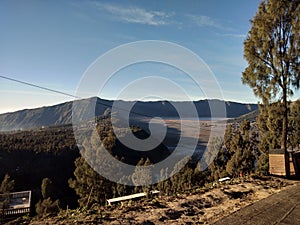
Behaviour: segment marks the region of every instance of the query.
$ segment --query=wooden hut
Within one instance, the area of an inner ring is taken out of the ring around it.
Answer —
[[[274,175],[285,176],[286,176],[285,165],[284,150],[282,149],[275,149],[269,151],[269,170],[270,174]],[[290,152],[290,171],[290,175],[295,175],[295,171],[292,156],[292,152]]]

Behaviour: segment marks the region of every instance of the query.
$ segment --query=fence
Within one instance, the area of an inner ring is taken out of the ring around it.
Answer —
[[[23,214],[29,213],[30,211],[31,195],[31,191],[23,191],[21,192],[14,192],[0,195],[0,202],[2,206],[1,205],[0,213],[3,219],[7,217],[16,216]]]

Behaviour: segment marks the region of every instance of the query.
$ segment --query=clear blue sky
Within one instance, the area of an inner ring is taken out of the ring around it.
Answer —
[[[256,0],[247,1],[235,0],[221,1],[217,0],[179,1],[170,0],[166,1],[46,1],[28,1],[1,0],[0,5],[0,75],[6,76],[74,94],[84,72],[93,61],[108,50],[125,43],[142,40],[160,40],[173,42],[188,48],[197,54],[208,64],[218,80],[223,91],[225,100],[244,102],[258,102],[249,87],[241,85],[241,72],[245,69],[246,63],[243,58],[243,41],[250,27],[249,20],[254,16],[260,1]],[[72,98],[0,79],[0,96],[1,100],[0,113],[26,108],[30,108],[54,104],[73,99]],[[114,98],[113,94],[120,86],[118,82],[127,76],[139,77],[143,71],[151,71],[148,75],[161,75],[169,78],[170,74],[179,72],[169,70],[161,66],[148,64],[125,69],[118,74],[122,79],[114,79],[105,89],[100,97],[107,98]],[[194,92],[193,99],[201,99],[204,97]],[[138,98],[137,94],[127,95],[130,100]],[[189,85],[184,81],[181,85]],[[137,93],[141,90],[133,90]]]

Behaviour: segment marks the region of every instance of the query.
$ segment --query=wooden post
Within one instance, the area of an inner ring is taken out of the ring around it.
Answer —
[[[288,151],[286,150],[288,149],[283,150],[285,151],[284,158],[285,156],[285,163],[286,177],[289,178],[290,178],[290,156]]]

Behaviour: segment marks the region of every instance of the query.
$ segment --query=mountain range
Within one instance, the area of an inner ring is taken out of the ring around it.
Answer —
[[[62,125],[72,123],[72,113],[73,101],[60,104],[32,109],[26,109],[10,113],[0,114],[0,131],[6,131],[37,128],[45,126]],[[117,100],[119,104],[125,108],[129,105],[135,104],[134,105],[130,112],[130,117],[136,117],[140,116],[149,117],[179,117],[178,113],[175,108],[189,109],[191,102],[185,101],[180,102],[174,101],[151,101],[145,102],[137,101],[137,102]],[[211,117],[210,106],[213,105],[225,105],[226,109],[226,113],[225,117],[230,118],[235,118],[258,109],[258,104],[248,104],[217,100],[200,100],[193,102],[197,111],[199,117]],[[80,106],[76,112],[78,114],[82,113],[89,107],[94,107],[95,111],[93,111],[95,116],[100,116],[111,110],[114,101],[102,99],[96,97],[86,99],[76,100],[77,106]],[[184,117],[196,117],[187,110],[186,110]],[[224,114],[220,113],[220,116],[224,117]],[[218,116],[218,112],[214,116],[214,117]]]

